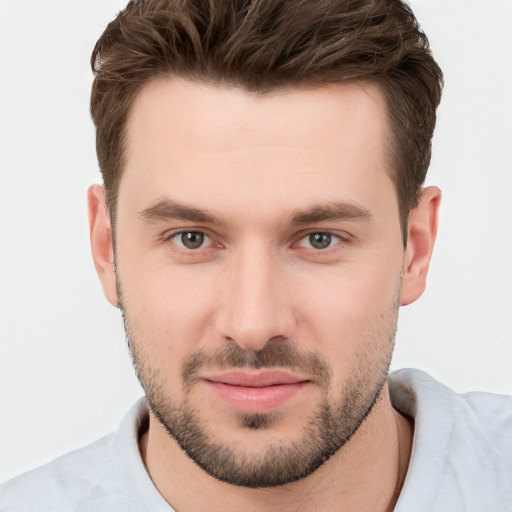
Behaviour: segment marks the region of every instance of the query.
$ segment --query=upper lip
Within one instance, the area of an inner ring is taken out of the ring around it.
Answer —
[[[233,370],[225,372],[206,374],[202,377],[208,381],[236,386],[253,387],[262,387],[276,385],[293,384],[310,380],[302,376],[291,373],[287,371],[279,370],[266,370],[260,371]]]

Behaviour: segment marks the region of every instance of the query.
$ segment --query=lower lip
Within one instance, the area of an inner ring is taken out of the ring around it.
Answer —
[[[260,387],[254,387],[238,386],[206,380],[206,382],[222,401],[232,408],[247,413],[265,413],[270,412],[286,403],[299,393],[309,386],[309,381]]]

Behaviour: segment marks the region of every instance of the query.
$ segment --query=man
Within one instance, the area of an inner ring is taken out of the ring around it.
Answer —
[[[440,191],[423,187],[442,82],[441,73],[409,8],[398,1],[360,1],[300,2],[213,0],[206,2],[149,0],[133,2],[109,25],[93,51],[92,65],[96,74],[91,103],[104,185],[89,188],[92,255],[107,299],[123,311],[127,337],[137,374],[147,398],[134,406],[116,433],[3,486],[0,510],[494,510],[511,510],[511,399],[481,394],[458,396],[423,373],[408,371],[388,376],[399,306],[411,303],[422,294],[436,235]]]

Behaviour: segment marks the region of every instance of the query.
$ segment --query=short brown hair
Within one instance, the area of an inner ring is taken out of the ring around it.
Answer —
[[[385,92],[391,129],[390,162],[398,196],[401,226],[406,241],[408,213],[416,206],[430,161],[432,137],[443,84],[443,74],[431,54],[427,38],[420,28],[409,6],[400,0],[132,0],[107,27],[94,48],[90,62],[95,75],[91,99],[91,113],[96,129],[96,146],[112,223],[115,219],[117,189],[123,166],[126,124],[135,99],[145,84],[157,77],[169,76],[239,87],[258,93],[293,87],[316,87],[324,84],[362,82],[377,84]]]

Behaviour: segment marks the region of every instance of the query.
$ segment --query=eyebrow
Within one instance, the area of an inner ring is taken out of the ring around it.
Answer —
[[[207,211],[167,199],[161,199],[151,206],[139,212],[137,217],[150,221],[162,221],[176,219],[200,223],[205,223],[222,226],[224,222]]]
[[[326,204],[316,205],[303,211],[298,211],[294,213],[291,219],[291,225],[298,226],[320,222],[346,220],[372,220],[373,216],[369,210],[362,205],[352,202],[330,202]]]
[[[346,220],[372,220],[373,216],[369,210],[362,205],[352,202],[330,202],[326,204],[314,205],[308,209],[295,211],[291,217],[290,224],[295,227],[299,227],[305,225],[320,222]],[[219,226],[226,226],[225,222],[209,212],[195,207],[185,205],[167,198],[164,198],[157,201],[154,205],[142,210],[138,213],[138,217],[144,220],[151,221],[163,221],[175,219],[184,220],[192,222],[203,223]]]

